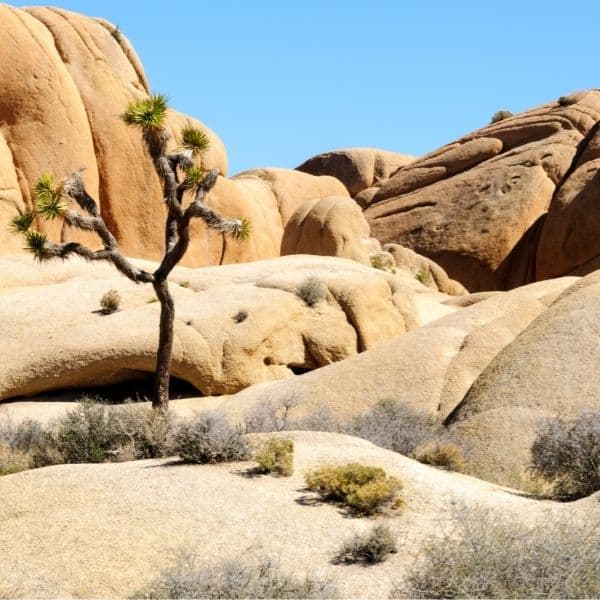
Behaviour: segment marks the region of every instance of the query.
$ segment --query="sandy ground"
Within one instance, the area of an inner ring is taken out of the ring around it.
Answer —
[[[278,558],[283,569],[299,574],[326,575],[333,579],[344,597],[386,598],[393,580],[401,577],[403,570],[413,562],[423,539],[447,523],[453,506],[461,503],[513,514],[529,523],[537,519],[570,520],[590,510],[600,511],[600,504],[595,496],[569,505],[527,498],[514,491],[459,474],[444,472],[375,446],[365,440],[337,434],[317,432],[290,432],[295,441],[295,474],[288,479],[270,476],[248,477],[246,472],[253,464],[185,465],[159,460],[97,465],[63,465],[0,477],[0,572],[26,597],[124,597],[152,580],[181,548],[194,549],[201,564],[209,564],[221,558],[264,554]],[[343,540],[355,532],[370,528],[376,520],[351,518],[332,505],[306,502],[312,495],[303,490],[303,473],[318,464],[356,461],[381,466],[404,481],[405,508],[395,516],[377,518],[387,522],[399,536],[401,550],[384,564],[370,567],[335,565],[330,562]]]

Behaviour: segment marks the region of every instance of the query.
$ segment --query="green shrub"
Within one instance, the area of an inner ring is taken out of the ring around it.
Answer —
[[[210,463],[234,461],[247,459],[249,452],[249,447],[247,442],[240,432],[230,425],[222,414],[210,412],[198,413],[192,420],[182,422],[177,426],[173,435],[173,449],[185,462]]]
[[[157,599],[220,598],[239,599],[254,598],[258,599],[275,598],[335,598],[337,594],[335,589],[329,580],[309,577],[302,579],[281,572],[276,562],[268,558],[258,558],[248,561],[227,560],[210,567],[199,567],[192,554],[181,556],[174,566],[162,572],[159,578],[133,597],[140,598]]]
[[[324,300],[327,296],[327,288],[323,282],[316,276],[310,276],[303,281],[297,289],[296,294],[310,307],[311,307]]]
[[[117,290],[111,289],[104,294],[100,300],[101,312],[104,314],[110,314],[116,312],[119,308],[121,302],[121,298]]]
[[[339,563],[358,563],[371,564],[384,562],[390,554],[398,552],[396,538],[387,525],[377,525],[368,532],[362,534],[357,534],[344,542],[338,553],[334,558],[334,562]]]
[[[424,444],[415,449],[413,456],[419,462],[452,471],[461,472],[465,470],[465,461],[463,452],[461,448],[452,442],[436,441],[432,441]]]
[[[502,110],[495,112],[491,119],[492,124],[503,120],[513,116],[513,113],[507,110]]]
[[[267,440],[259,446],[254,455],[254,460],[259,463],[258,471],[266,473],[275,473],[281,476],[291,476],[293,472],[293,457],[294,445],[292,440],[288,438],[275,437]]]
[[[571,96],[560,96],[557,101],[557,103],[561,106],[568,106],[576,103],[577,101],[575,97]]]
[[[529,470],[532,475],[553,484],[556,497],[584,497],[600,489],[600,412],[584,412],[576,419],[566,420],[559,417],[542,420],[538,426],[536,436],[532,446]]]
[[[464,508],[456,511],[451,518],[451,527],[438,532],[425,543],[420,552],[420,558],[409,569],[404,579],[394,585],[389,598],[600,598],[600,527],[590,510],[587,522],[570,522],[558,524],[550,514],[539,526],[526,527],[515,518],[503,515],[498,511],[491,512]]]
[[[387,506],[394,508],[400,507],[402,502],[398,495],[403,486],[396,477],[388,477],[384,469],[355,463],[350,463],[343,466],[325,466],[310,472],[305,475],[307,488],[317,493],[325,500],[342,502],[351,510],[363,515],[371,515]]]

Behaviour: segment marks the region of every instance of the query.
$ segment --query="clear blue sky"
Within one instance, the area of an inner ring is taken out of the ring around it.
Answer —
[[[597,31],[600,20],[600,2],[589,0],[569,2],[551,0],[522,2],[443,1],[415,2],[364,0],[62,0],[61,7],[108,19],[119,26],[138,50],[154,90],[169,94],[173,106],[202,120],[219,134],[228,148],[231,174],[255,166],[293,167],[312,155],[331,149],[352,146],[370,146],[420,155],[486,123],[498,108],[517,112],[579,89],[600,87],[600,68]],[[38,3],[13,2],[19,7]]]

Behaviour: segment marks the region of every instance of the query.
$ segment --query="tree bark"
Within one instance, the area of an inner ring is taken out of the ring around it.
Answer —
[[[168,287],[168,283],[166,279],[155,279],[153,283],[154,288],[161,306],[159,336],[159,341],[157,355],[154,391],[152,402],[153,408],[166,412],[168,410],[169,394],[169,388],[174,332],[174,325],[175,309],[173,300]]]

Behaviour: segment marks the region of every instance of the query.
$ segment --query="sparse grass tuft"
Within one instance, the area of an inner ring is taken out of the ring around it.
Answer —
[[[384,562],[390,554],[398,552],[396,538],[388,526],[381,524],[375,526],[369,531],[363,534],[357,534],[344,542],[334,559],[334,563],[355,563],[372,564]]]
[[[387,476],[385,470],[379,467],[368,466],[357,463],[350,463],[343,466],[324,466],[306,474],[305,478],[308,489],[319,494],[323,500],[341,502],[352,511],[362,515],[368,516],[380,511],[385,507],[398,508],[402,505],[402,501],[398,495],[403,486],[397,478]]]
[[[292,440],[288,438],[278,437],[273,437],[261,443],[254,454],[254,459],[258,464],[258,472],[267,473],[274,473],[278,475],[287,477],[292,475],[293,471],[293,459],[294,445]]]
[[[111,314],[115,312],[119,309],[121,301],[121,297],[117,290],[112,289],[108,291],[101,297],[100,302],[101,312],[106,315]]]
[[[316,276],[310,276],[303,281],[297,289],[296,294],[310,307],[311,307],[324,300],[327,296],[327,288],[323,282]]]
[[[0,476],[8,475],[30,469],[32,465],[32,460],[30,454],[15,448],[11,448],[0,440]]]

